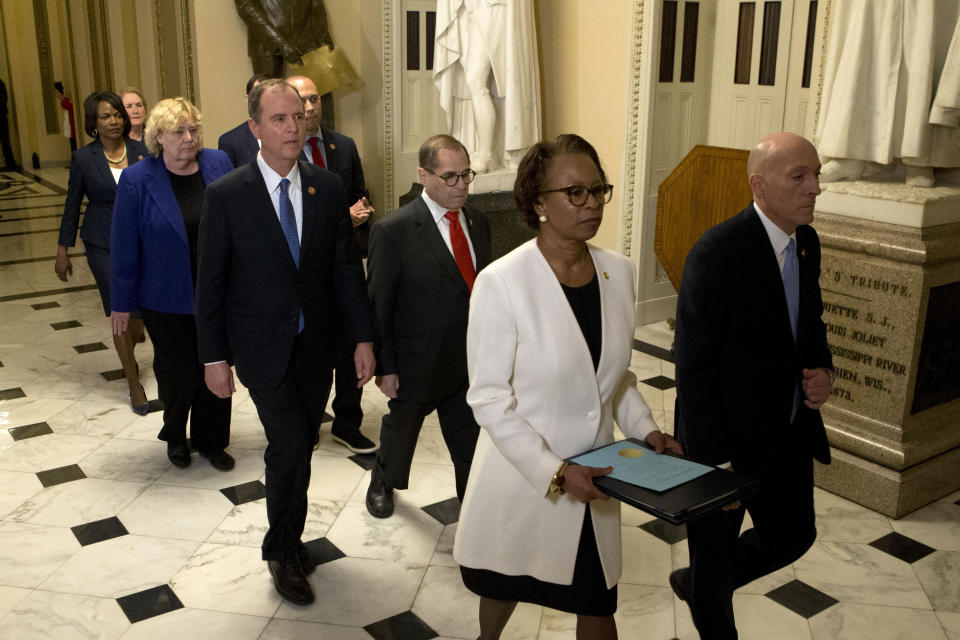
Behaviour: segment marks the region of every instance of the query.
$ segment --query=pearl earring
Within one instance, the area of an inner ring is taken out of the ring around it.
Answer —
[[[542,223],[544,223],[548,221],[548,220],[547,216],[543,215],[540,215],[539,217],[539,221]]]

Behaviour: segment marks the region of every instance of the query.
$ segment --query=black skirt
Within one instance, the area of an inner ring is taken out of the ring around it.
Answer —
[[[511,576],[488,570],[460,566],[464,586],[477,595],[495,600],[527,602],[574,614],[594,616],[609,616],[615,613],[617,606],[617,586],[607,589],[593,529],[590,509],[587,507],[581,532],[572,584],[564,585],[542,581],[531,576]]]

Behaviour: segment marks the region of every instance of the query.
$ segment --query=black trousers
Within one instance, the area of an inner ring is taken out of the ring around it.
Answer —
[[[467,381],[463,385],[452,395],[431,402],[413,402],[399,398],[388,401],[389,413],[383,416],[380,437],[380,447],[377,460],[377,471],[381,473],[389,487],[397,489],[407,489],[411,464],[424,417],[436,409],[438,415],[442,433],[454,465],[457,497],[462,502],[479,431],[479,427],[466,400]]]
[[[143,309],[142,316],[154,346],[154,369],[158,383],[159,399],[164,403],[164,424],[157,438],[174,443],[185,443],[187,438],[187,420],[189,415],[191,446],[198,451],[215,453],[228,447],[232,404],[230,398],[222,399],[210,392],[204,381],[203,365],[199,361],[195,316],[188,314],[176,314]]]
[[[773,467],[755,475],[761,486],[759,493],[748,499],[740,509],[716,512],[700,520],[687,524],[693,620],[702,640],[737,639],[732,602],[733,590],[794,562],[810,548],[816,537],[813,497],[813,464],[809,457],[800,458],[787,456]],[[750,513],[754,527],[740,534],[745,507]]]
[[[332,371],[318,367],[304,352],[299,336],[295,342],[287,370],[279,386],[274,389],[249,389],[265,431],[268,443],[265,453],[267,513],[269,528],[262,545],[262,559],[267,560],[279,560],[296,551],[300,545],[308,507],[307,493],[311,474],[311,457],[331,387]]]
[[[361,406],[362,388],[357,388],[357,377],[354,358],[356,344],[346,343],[340,346],[334,377],[335,381],[335,394],[332,404],[334,416],[332,431],[337,434],[344,434],[357,431],[360,427],[363,417],[363,412]]]

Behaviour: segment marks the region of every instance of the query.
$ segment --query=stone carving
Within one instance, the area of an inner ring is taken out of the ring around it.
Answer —
[[[502,165],[515,169],[524,152],[541,137],[538,58],[532,0],[437,0],[434,81],[440,93],[440,104],[446,113],[449,132],[470,150],[472,168],[479,173],[488,172]]]
[[[820,179],[825,182],[889,173],[895,164],[903,164],[908,185],[928,188],[934,184],[933,168],[960,167],[960,23],[960,2],[956,0],[848,0],[835,4],[826,55],[820,115],[816,136],[817,146],[825,162]]]

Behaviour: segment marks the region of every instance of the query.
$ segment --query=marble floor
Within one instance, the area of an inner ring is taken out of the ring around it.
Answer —
[[[452,469],[434,415],[427,419],[415,457],[410,489],[399,494],[397,513],[387,521],[371,518],[363,508],[371,457],[354,455],[331,441],[327,424],[314,457],[308,520],[304,540],[320,564],[311,579],[318,597],[311,607],[290,606],[278,598],[258,548],[265,528],[263,434],[250,399],[242,388],[235,398],[230,451],[238,463],[233,471],[221,474],[196,455],[189,469],[173,468],[156,436],[162,414],[133,415],[92,278],[82,257],[74,260],[74,277],[64,285],[52,270],[67,170],[53,169],[28,175],[0,173],[0,487],[0,640],[201,638],[205,640],[376,639],[476,638],[477,599],[463,587],[451,555],[457,516]],[[734,600],[743,640],[960,640],[960,492],[895,521],[818,489],[819,540],[796,564],[740,589]],[[617,619],[621,638],[696,639],[687,607],[673,596],[667,581],[670,570],[687,564],[684,530],[623,507],[624,568]],[[641,329],[632,365],[658,422],[670,431],[675,393],[666,324]],[[536,606],[520,605],[503,638],[555,640],[574,639],[574,617]],[[364,433],[376,439],[386,400],[372,384],[364,393]],[[149,342],[136,350],[149,397],[157,397]]]

